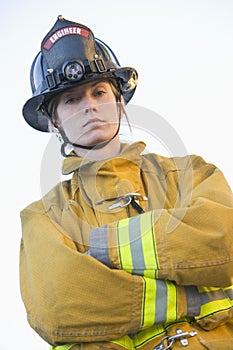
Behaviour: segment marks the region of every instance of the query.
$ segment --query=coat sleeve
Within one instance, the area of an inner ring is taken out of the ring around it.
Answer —
[[[173,281],[180,285],[185,285],[225,287],[233,284],[233,199],[232,192],[221,171],[212,165],[206,163],[200,158],[194,158],[192,166],[181,179],[182,185],[177,192],[178,183],[170,186],[168,181],[168,190],[173,193],[180,192],[180,196],[173,208],[156,209],[137,216],[121,220],[92,230],[90,237],[90,254],[94,257],[108,266],[124,270],[139,275]],[[166,177],[172,176],[171,185],[174,181],[174,171]]]
[[[56,345],[64,343],[105,341],[117,339],[127,334],[134,333],[160,322],[173,321],[188,315],[199,315],[200,306],[198,302],[194,310],[192,304],[188,305],[187,289],[178,286],[174,283],[170,282],[150,280],[150,278],[132,275],[122,270],[111,269],[93,258],[79,252],[74,242],[59,224],[49,216],[41,201],[29,206],[21,212],[22,228],[22,238],[20,254],[20,278],[21,294],[27,313],[28,320],[32,328],[46,341],[51,344]],[[156,300],[165,306],[160,308],[161,312],[154,313]],[[169,307],[170,313],[166,312]]]

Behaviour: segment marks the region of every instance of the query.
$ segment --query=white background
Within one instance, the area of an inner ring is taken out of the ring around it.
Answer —
[[[0,349],[9,350],[13,349],[34,350],[48,349],[48,345],[28,326],[24,308],[20,297],[18,272],[21,231],[19,216],[20,210],[33,201],[41,197],[40,172],[42,159],[51,135],[33,130],[24,122],[21,112],[23,104],[31,95],[29,80],[29,72],[32,61],[39,50],[41,41],[56,21],[57,15],[61,14],[67,19],[82,23],[90,27],[94,32],[95,36],[105,41],[117,55],[122,66],[134,66],[139,72],[139,84],[132,103],[153,110],[165,119],[177,132],[183,141],[188,152],[202,155],[206,160],[220,166],[232,188],[233,182],[232,147],[233,84],[233,0],[134,0],[102,1],[90,0],[48,1],[8,0],[1,3],[1,51],[0,55],[1,89],[1,228],[0,265],[1,273],[0,326],[1,332]]]

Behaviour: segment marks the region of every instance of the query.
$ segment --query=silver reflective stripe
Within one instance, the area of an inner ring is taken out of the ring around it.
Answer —
[[[229,299],[233,301],[233,289],[231,288],[232,289],[228,289],[224,290],[224,292],[228,297]]]
[[[200,293],[201,303],[203,305],[208,303],[212,301],[218,300],[222,300],[226,299],[226,295],[224,291],[221,289],[217,290],[215,290],[206,292],[202,292]]]
[[[187,301],[187,317],[191,317],[196,316],[200,314],[201,305],[201,301],[200,294],[196,286],[184,286],[185,289]]]
[[[141,237],[140,220],[140,216],[138,216],[130,218],[129,223],[129,231],[130,245],[132,258],[133,266],[133,273],[143,275],[145,269],[146,269],[143,250]]]
[[[95,258],[106,265],[110,267],[111,265],[109,256],[108,243],[107,229],[107,225],[105,225],[98,228],[91,230],[90,237],[89,236],[90,252],[91,256]]]
[[[156,287],[156,295],[155,302],[156,306],[155,319],[156,323],[161,323],[166,322],[167,316],[167,298],[168,300],[167,291],[167,286],[164,280],[157,280]]]

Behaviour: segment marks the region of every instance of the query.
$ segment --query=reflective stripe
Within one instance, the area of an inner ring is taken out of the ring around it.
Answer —
[[[134,349],[139,349],[148,343],[157,338],[161,339],[161,336],[163,336],[167,333],[162,325],[158,325],[158,326],[151,327],[142,331],[141,331],[135,335],[131,338],[128,336],[126,336],[114,341],[110,342],[113,343],[123,347],[125,349],[133,350]]]
[[[202,305],[200,315],[195,319],[199,319],[210,315],[214,313],[219,312],[226,310],[227,310],[230,308],[232,308],[232,305],[230,304],[228,299],[223,300],[213,301],[207,304]]]
[[[144,214],[129,218],[123,219],[118,222],[117,230],[118,252],[120,262],[122,269],[132,273],[152,278],[156,278],[159,267],[158,257],[157,254],[154,227],[154,217],[153,212],[146,212]]]
[[[156,312],[155,316],[155,320],[154,323],[162,323],[166,322],[167,317],[167,309],[168,293],[165,282],[163,281],[156,281],[156,296],[155,301],[156,307],[155,312]],[[162,282],[164,283],[159,283]]]
[[[91,256],[96,257],[98,257],[98,260],[102,262],[107,266],[111,266],[109,255],[107,229],[107,225],[106,225],[99,227],[95,228],[91,234],[90,233],[89,240]]]
[[[75,343],[69,344],[71,343],[67,344],[66,344],[58,346],[52,347],[54,346],[50,346],[49,350],[68,350],[72,348],[73,345],[74,347]]]
[[[134,349],[134,342],[129,336],[125,336],[117,340],[113,341],[110,342],[121,346],[125,349],[129,349],[130,350]]]
[[[144,280],[145,281],[144,288],[144,308],[143,323],[142,328],[144,328],[157,324],[172,322],[176,321],[177,317],[177,291],[176,287],[172,282],[168,281],[150,279],[145,277]]]
[[[187,303],[187,315],[185,316],[192,317],[196,316],[200,314],[201,302],[200,293],[198,292],[198,288],[195,286],[184,286],[186,295]]]
[[[215,313],[215,314],[219,312],[226,311],[232,308],[233,306],[232,300],[227,296],[232,294],[233,286],[230,287],[225,290],[216,288],[206,287],[198,287],[198,290],[200,294],[201,302],[201,310],[200,314],[196,317],[194,317],[198,320],[211,315]]]
[[[140,218],[139,216],[135,217],[130,218],[129,222],[130,242],[130,246],[132,257],[133,269],[133,273],[143,275],[145,268],[145,263],[143,251],[142,241],[141,237],[140,222],[138,222]]]
[[[147,278],[148,279],[144,278],[144,306],[143,308],[144,312],[143,319],[143,323],[142,327],[145,328],[153,325],[154,324],[155,316],[155,311],[156,291],[156,280],[151,279]]]
[[[143,346],[154,339],[158,337],[164,336],[166,332],[165,331],[164,327],[162,325],[158,325],[142,331],[135,335],[134,339],[135,349],[137,349]]]
[[[170,281],[166,281],[167,288],[168,292],[167,299],[167,309],[166,318],[166,322],[171,322],[177,319],[177,289],[175,285],[171,282]]]
[[[144,277],[144,302],[143,300],[144,311],[142,328],[146,328],[131,338],[129,336],[125,336],[117,340],[110,342],[118,345],[124,349],[132,350],[135,349],[139,349],[154,339],[165,334],[165,328],[172,324],[178,324],[182,321],[180,320],[175,321],[176,317],[176,313],[177,291],[175,286],[172,282],[160,280],[156,280]],[[208,287],[198,287],[198,292],[202,304],[201,308],[201,312],[199,316],[194,318],[197,320],[203,319],[213,314],[222,313],[222,311],[232,309],[233,300],[233,286],[223,289]],[[68,344],[54,347],[50,346],[50,350],[69,350],[76,344]],[[192,295],[195,295],[195,289],[192,289]],[[153,326],[157,322],[162,322],[163,324],[157,324]],[[183,322],[190,320],[184,318]]]
[[[224,292],[228,297],[231,301],[231,302],[233,306],[233,286],[229,287],[223,289]]]
[[[120,263],[123,268],[124,265],[124,270],[129,272],[132,273],[132,266],[133,266],[130,246],[129,225],[128,226],[129,219],[127,219],[129,218],[123,219],[118,222],[117,231],[118,251]]]
[[[145,276],[155,278],[157,277],[157,271],[159,268],[158,257],[157,255],[155,235],[154,228],[154,217],[153,212],[148,212],[143,215],[140,216],[140,225],[141,235],[145,265],[147,272],[144,273]],[[151,251],[151,247],[155,248],[154,249],[153,252]],[[149,225],[147,224],[150,223]]]

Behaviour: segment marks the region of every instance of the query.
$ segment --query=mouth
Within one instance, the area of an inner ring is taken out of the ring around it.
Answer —
[[[104,122],[100,119],[96,118],[92,118],[90,119],[82,126],[85,127],[89,125],[93,125],[101,123],[102,123]]]

